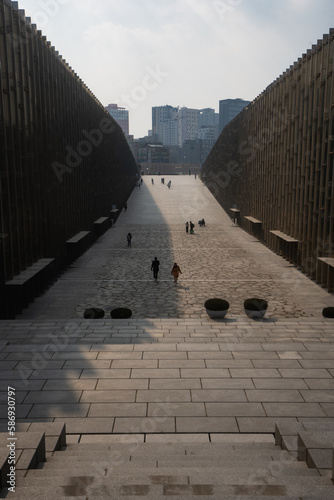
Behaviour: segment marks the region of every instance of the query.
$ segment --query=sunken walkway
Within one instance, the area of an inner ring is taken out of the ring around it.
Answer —
[[[157,177],[145,177],[142,187],[136,188],[114,226],[63,274],[55,284],[17,319],[0,321],[1,445],[3,472],[8,461],[4,453],[8,423],[8,386],[14,391],[17,441],[17,498],[132,498],[139,495],[155,498],[198,496],[210,498],[258,498],[323,499],[334,498],[331,467],[334,430],[334,322],[322,316],[322,308],[334,305],[333,297],[232,222],[199,179],[189,176],[172,177],[171,189]],[[243,300],[254,296],[264,298],[270,303],[265,318],[257,321],[248,319],[243,310]],[[205,299],[218,296],[229,301],[230,308],[225,320],[215,321],[208,318],[204,308]],[[133,312],[131,319],[115,320],[110,318],[110,311],[117,307],[129,307]],[[105,311],[104,319],[83,319],[83,311],[90,307],[99,307]],[[150,269],[154,256],[160,260],[159,278],[155,280]],[[183,271],[175,285],[170,271],[176,261]],[[186,220],[196,222],[195,234],[186,234]],[[126,235],[131,232],[133,245],[127,247]],[[206,227],[199,227],[196,221],[205,217]],[[4,488],[0,497],[12,494]],[[259,476],[258,469],[267,471]]]

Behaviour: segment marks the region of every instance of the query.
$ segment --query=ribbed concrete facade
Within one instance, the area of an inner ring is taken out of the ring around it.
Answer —
[[[26,286],[26,277],[22,278],[22,272],[35,275],[37,269],[44,269],[52,264],[58,271],[68,263],[68,241],[75,236],[82,250],[84,236],[86,242],[92,241],[94,223],[106,227],[113,206],[122,207],[134,187],[136,175],[136,165],[121,129],[78,76],[30,20],[14,1],[0,0],[0,163],[1,167],[0,244],[0,296],[8,298],[8,285]],[[2,301],[1,317],[6,317],[8,304]],[[36,282],[33,288],[38,293],[38,286]]]
[[[333,292],[334,282],[334,213],[333,192],[334,116],[334,78],[333,74],[334,46],[334,29],[324,37],[267,88],[224,129],[203,168],[203,176],[209,188],[227,212],[238,219],[240,225],[261,239],[271,248],[287,258],[328,290]]]

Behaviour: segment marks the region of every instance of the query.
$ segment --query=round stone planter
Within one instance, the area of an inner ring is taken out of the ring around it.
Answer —
[[[110,314],[112,319],[127,319],[131,317],[132,316],[132,312],[130,309],[126,308],[116,308],[112,310]]]
[[[222,310],[219,311],[206,309],[206,311],[208,315],[211,319],[223,319],[226,315],[228,311],[228,309]]]
[[[212,298],[214,299],[209,299],[205,302],[204,306],[208,315],[211,319],[223,319],[226,315],[229,308],[229,304],[226,300],[217,298]]]
[[[261,319],[265,316],[268,305],[268,303],[266,300],[259,298],[251,298],[244,301],[244,309],[247,316],[252,319]]]
[[[87,319],[100,319],[104,317],[104,310],[103,310],[99,308],[89,308],[84,311],[84,318]]]
[[[322,313],[324,317],[329,318],[334,318],[334,307],[327,307],[323,309]]]
[[[261,310],[257,311],[245,309],[245,312],[247,316],[251,319],[261,319],[265,316],[266,312],[266,310]]]

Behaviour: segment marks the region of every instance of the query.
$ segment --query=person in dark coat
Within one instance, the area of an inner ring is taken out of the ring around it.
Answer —
[[[127,238],[128,247],[132,246],[131,245],[132,236],[131,233],[128,233]]]
[[[153,275],[154,279],[157,279],[158,277],[159,267],[160,263],[156,256],[155,258],[152,262],[151,267],[151,271],[153,271]]]

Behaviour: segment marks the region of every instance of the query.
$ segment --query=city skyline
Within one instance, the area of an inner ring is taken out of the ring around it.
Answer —
[[[151,107],[167,104],[197,109],[212,108],[218,113],[219,100],[239,98],[252,101],[270,84],[330,30],[334,12],[334,3],[330,0],[206,0],[174,0],[155,2],[151,0],[133,1],[100,0],[97,4],[90,0],[21,0],[18,5],[54,46],[104,106],[114,102],[130,111],[130,133],[136,137],[145,136],[151,127]]]

